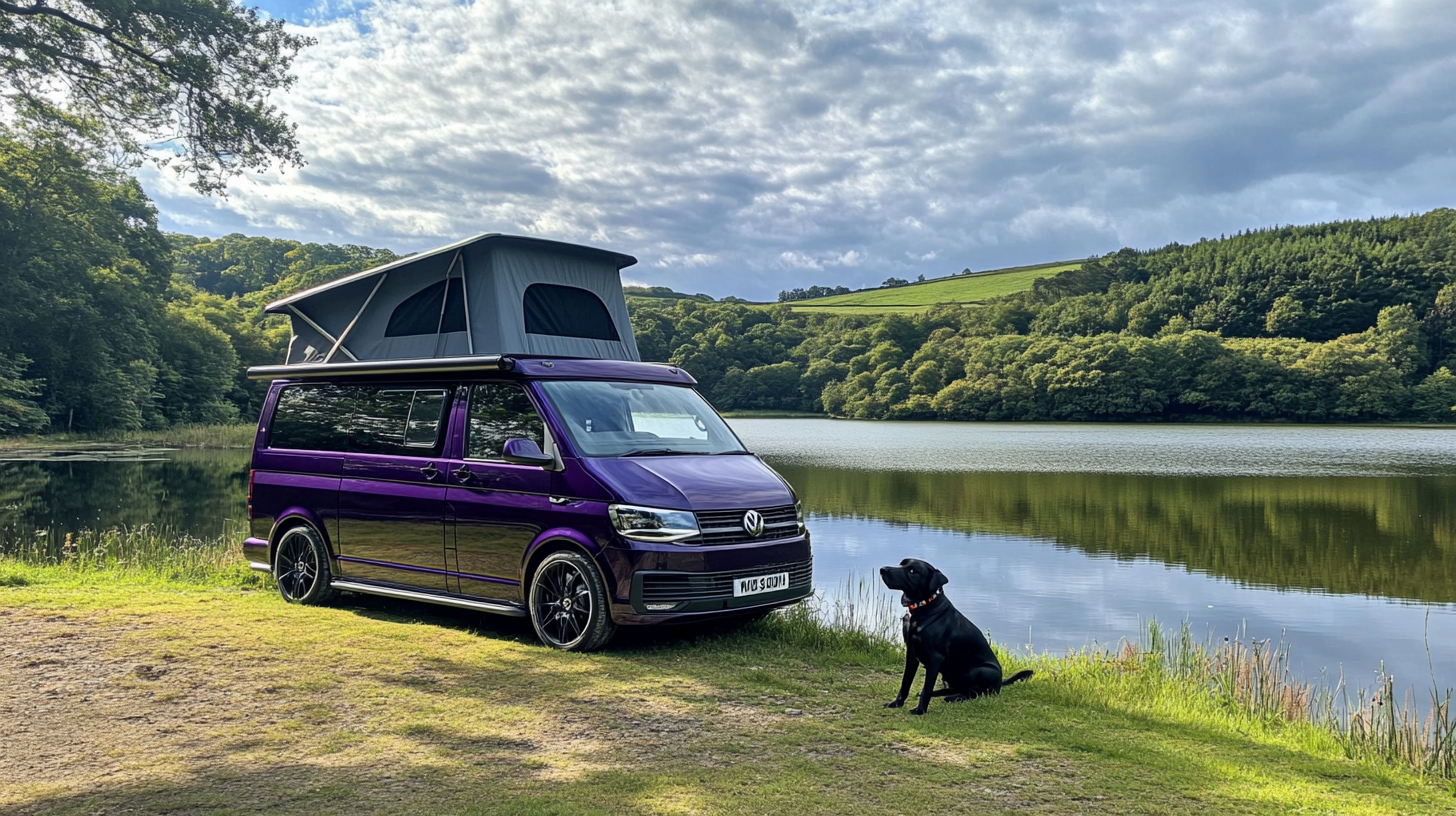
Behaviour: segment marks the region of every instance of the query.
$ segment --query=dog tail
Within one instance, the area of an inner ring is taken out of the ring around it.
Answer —
[[[1006,679],[1001,683],[1001,687],[1005,687],[1015,683],[1030,679],[1034,673],[1032,670],[1027,669],[1019,672]]]

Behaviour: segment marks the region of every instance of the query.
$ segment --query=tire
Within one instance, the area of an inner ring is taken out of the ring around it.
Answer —
[[[287,602],[314,606],[331,604],[339,593],[331,587],[330,553],[317,532],[307,525],[298,525],[290,528],[282,534],[276,548],[273,573],[281,595]]]
[[[566,651],[581,652],[595,651],[605,646],[615,633],[617,627],[611,620],[605,584],[595,564],[583,554],[569,550],[554,553],[546,557],[535,571],[529,594],[529,613],[537,635],[545,645]]]

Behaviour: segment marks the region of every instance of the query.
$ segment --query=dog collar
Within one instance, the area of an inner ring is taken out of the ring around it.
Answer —
[[[940,590],[937,590],[929,599],[916,603],[911,603],[907,605],[907,608],[912,611],[918,608],[926,606],[940,596]]]

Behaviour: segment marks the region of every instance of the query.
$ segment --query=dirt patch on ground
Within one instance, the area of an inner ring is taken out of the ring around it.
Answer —
[[[387,681],[367,667],[314,688],[289,686],[288,658],[270,658],[232,642],[227,631],[199,631],[193,622],[166,616],[62,615],[10,607],[0,612],[0,809],[10,814],[47,811],[120,812],[157,798],[150,791],[175,789],[205,774],[213,787],[230,787],[225,806],[249,810],[287,806],[291,790],[314,791],[333,785],[365,793],[364,809],[381,809],[451,785],[434,771],[464,765],[547,784],[571,781],[585,775],[663,761],[710,771],[735,763],[734,744],[751,753],[762,747],[760,729],[785,719],[816,716],[777,699],[715,700],[713,689],[681,687],[682,697],[584,695],[553,699],[547,713],[535,704],[532,718],[487,728],[463,726],[448,714],[401,723],[390,718],[394,699],[378,691],[392,684],[414,693],[445,695],[458,678],[424,664]],[[195,791],[171,809],[210,809]],[[367,756],[385,756],[391,770],[363,770]],[[248,779],[255,769],[266,769],[266,781]]]
[[[124,649],[127,634],[147,628],[143,622],[100,624],[81,618],[36,615],[6,609],[0,612],[0,721],[7,724],[0,746],[0,789],[44,783],[93,783],[120,774],[142,753],[186,753],[203,760],[209,752],[198,737],[215,732],[219,723],[239,722],[265,714],[239,705],[238,692],[210,685],[196,667],[147,651]]]

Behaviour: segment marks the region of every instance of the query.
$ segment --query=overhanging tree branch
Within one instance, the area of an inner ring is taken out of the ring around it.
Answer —
[[[117,146],[140,153],[142,142],[168,140],[178,145],[177,170],[192,176],[194,188],[205,193],[223,193],[228,179],[246,169],[262,169],[275,163],[301,167],[294,126],[265,101],[273,90],[290,88],[295,78],[288,71],[297,52],[314,41],[285,32],[282,21],[266,19],[233,0],[38,0],[30,4],[0,0],[0,74],[10,86],[12,101],[45,109],[60,93],[78,115],[100,122]]]

